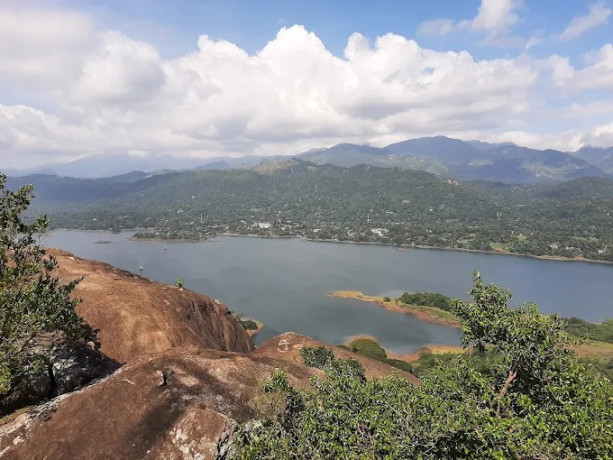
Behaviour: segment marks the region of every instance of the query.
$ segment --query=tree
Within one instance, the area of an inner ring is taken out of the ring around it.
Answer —
[[[50,224],[46,217],[40,217],[31,223],[24,222],[21,216],[27,209],[33,197],[32,186],[21,187],[15,193],[5,189],[6,176],[0,173],[0,395],[9,393],[20,380],[31,371],[47,364],[51,346],[94,340],[97,332],[79,317],[74,310],[79,301],[70,297],[79,280],[64,284],[51,274],[57,266],[57,260],[49,255],[36,243],[36,236]]]
[[[285,404],[274,418],[242,426],[237,433],[237,457],[241,459],[270,459],[281,458],[304,459],[394,459],[398,458],[443,459],[473,458],[574,459],[613,458],[613,387],[608,380],[599,379],[566,348],[562,321],[539,313],[534,305],[509,309],[510,292],[495,285],[485,285],[476,273],[470,303],[455,301],[454,311],[463,321],[464,344],[472,348],[468,356],[454,356],[440,363],[424,375],[418,387],[399,377],[366,380],[363,372],[350,365],[351,361],[330,359],[324,361],[325,378],[312,378],[311,390],[301,391],[293,389],[284,375],[277,370],[264,390],[285,398]]]

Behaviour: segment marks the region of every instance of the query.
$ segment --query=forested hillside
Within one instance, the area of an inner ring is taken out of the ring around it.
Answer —
[[[147,228],[138,234],[146,237],[203,239],[222,233],[253,234],[271,236],[301,236],[316,239],[501,251],[524,254],[575,257],[613,261],[613,180],[605,178],[582,178],[553,185],[507,185],[489,182],[461,182],[425,172],[360,166],[345,168],[328,165],[318,166],[298,159],[279,163],[270,163],[251,170],[202,171],[92,180],[79,180],[49,176],[33,176],[10,180],[9,187],[34,182],[38,197],[34,202],[34,212],[47,212],[56,228],[103,229]]]

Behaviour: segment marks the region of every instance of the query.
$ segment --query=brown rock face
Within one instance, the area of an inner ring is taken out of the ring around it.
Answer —
[[[253,354],[285,361],[289,363],[298,363],[302,364],[300,349],[304,347],[311,347],[324,346],[334,352],[336,358],[343,359],[347,359],[351,358],[357,360],[364,366],[367,378],[378,378],[395,374],[408,380],[414,384],[418,384],[420,379],[409,373],[392,367],[384,363],[362,356],[356,354],[346,350],[320,342],[310,337],[291,332],[287,332],[278,336],[271,338],[259,346]]]
[[[309,386],[311,375],[322,375],[321,371],[302,365],[298,350],[304,346],[323,345],[312,338],[292,333],[287,333],[269,340],[254,353],[242,354],[192,348],[175,348],[154,356],[142,356],[126,364],[110,377],[77,392],[62,396],[0,427],[0,457],[10,459],[85,459],[102,458],[125,459],[222,459],[230,443],[233,426],[273,412],[275,401],[261,391],[262,384],[275,368],[285,369],[291,384],[301,389]],[[343,350],[334,349],[338,357],[359,359],[365,366],[368,375],[381,376],[396,373],[412,381],[417,381],[412,375]]]
[[[55,276],[66,282],[77,278],[84,277],[75,290],[75,296],[84,299],[77,309],[78,314],[99,331],[101,350],[104,354],[120,362],[124,362],[141,355],[161,352],[176,347],[194,347],[236,352],[247,352],[253,349],[252,341],[244,329],[223,305],[208,297],[189,290],[161,284],[103,263],[84,260],[63,251],[52,249],[47,252],[56,257],[59,265]]]
[[[285,369],[293,384],[304,387],[314,371],[306,367],[251,354],[239,354],[190,348],[174,348],[154,357],[140,357],[125,365],[109,378],[82,390],[59,398],[39,408],[39,413],[26,414],[0,428],[0,457],[8,459],[96,459],[100,458],[129,459],[153,458],[158,459],[214,459],[223,448],[223,441],[227,439],[234,422],[244,422],[253,418],[262,410],[260,387],[276,366]]]
[[[299,351],[304,346],[328,346],[308,337],[290,332],[270,339],[255,351],[246,331],[223,305],[203,295],[150,281],[105,264],[83,260],[64,252],[52,250],[59,262],[58,276],[65,281],[85,276],[75,291],[83,300],[77,312],[99,331],[101,349],[107,356],[126,363],[112,375],[79,391],[63,395],[11,420],[0,421],[0,459],[45,459],[225,459],[232,442],[233,427],[237,424],[275,413],[281,401],[261,392],[262,384],[276,367],[284,369],[292,385],[299,388],[308,388],[312,375],[322,375],[322,371],[304,366]],[[355,358],[364,365],[368,377],[378,377],[395,373],[414,382],[418,381],[413,375],[332,346],[338,358]]]

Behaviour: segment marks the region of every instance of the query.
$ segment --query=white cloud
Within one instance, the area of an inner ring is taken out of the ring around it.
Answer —
[[[109,104],[124,104],[147,99],[157,92],[164,83],[164,76],[159,55],[155,48],[145,43],[134,41],[124,35],[117,32],[107,32],[101,35],[99,47],[83,63],[81,73],[71,89],[73,99],[82,103]]]
[[[477,16],[471,21],[464,21],[459,24],[465,24],[465,26],[476,30],[493,31],[507,30],[518,21],[518,16],[513,12],[518,6],[518,0],[482,0]]]
[[[63,123],[60,118],[23,105],[0,105],[0,138],[7,150],[12,151],[15,156],[20,155],[20,150],[35,155],[39,152],[46,152],[64,148],[69,143],[74,140],[73,136],[78,133]]]
[[[607,148],[613,146],[613,122],[608,124],[602,125],[597,127],[590,132],[582,136],[582,145],[590,145],[588,146]]]
[[[559,35],[559,39],[564,40],[571,40],[579,37],[589,30],[607,23],[612,11],[611,9],[607,7],[604,1],[599,1],[589,6],[589,12],[584,16],[577,17],[573,18],[565,30]]]
[[[518,22],[518,16],[515,12],[519,6],[519,0],[482,0],[476,16],[472,19],[459,21],[455,23],[448,19],[436,19],[422,23],[419,28],[419,33],[427,35],[434,35],[443,36],[456,31],[469,30],[486,34],[486,44],[501,46],[518,45],[523,45],[524,40],[509,35],[510,28]]]
[[[444,36],[452,32],[457,28],[456,24],[452,21],[448,19],[435,19],[429,21],[423,22],[418,29],[418,33],[425,35]]]
[[[613,44],[606,44],[596,51],[588,54],[586,59],[587,65],[580,69],[575,69],[570,63],[569,58],[555,55],[548,58],[548,63],[552,71],[552,80],[555,85],[560,88],[573,91],[591,90],[598,89],[613,91]]]
[[[508,131],[500,133],[479,136],[479,140],[494,142],[512,142],[518,145],[536,149],[553,149],[566,152],[574,152],[585,146],[589,146],[605,148],[613,146],[613,123],[603,124],[595,127],[582,129],[573,129],[552,133],[542,133],[538,134],[522,131]],[[463,139],[468,140],[475,138],[475,132],[469,134],[465,133],[458,136]]]
[[[543,133],[537,134],[519,130],[517,131],[507,131],[499,133],[483,135],[479,136],[479,140],[496,143],[499,142],[512,142],[518,145],[535,149],[553,149],[561,151],[570,152],[576,151],[583,146],[582,139],[583,135],[575,130],[570,130],[552,133]],[[462,136],[465,140],[469,140],[475,136]]]
[[[32,10],[17,10],[0,7],[0,84],[29,89],[34,83],[37,89],[49,90],[62,81],[72,79],[81,65],[81,59],[96,42],[95,26],[87,16],[72,11]]]
[[[204,158],[221,155],[296,153],[306,149],[340,142],[373,143],[379,145],[420,135],[441,134],[472,138],[498,137],[531,144],[558,146],[563,142],[581,142],[582,133],[541,135],[526,133],[540,124],[549,102],[546,98],[593,88],[610,89],[613,64],[613,47],[609,44],[589,55],[584,67],[576,69],[564,55],[537,62],[529,57],[477,60],[468,52],[442,52],[423,48],[415,41],[390,33],[371,42],[357,32],[349,38],[342,57],[333,55],[315,34],[301,26],[285,27],[256,54],[250,54],[231,42],[199,36],[196,50],[173,59],[163,59],[154,46],[102,27],[87,17],[70,12],[4,10],[0,16],[1,24],[12,24],[24,19],[29,36],[21,49],[18,27],[0,27],[0,166],[27,166],[56,159],[98,153],[137,152],[141,155],[163,153]],[[514,3],[508,2],[501,6],[485,1],[470,27],[487,32],[501,32],[515,24]],[[31,97],[27,103],[15,103],[14,90],[26,88]],[[604,103],[593,110],[593,117],[605,118],[612,113]],[[536,97],[539,85],[550,85],[551,96]],[[11,93],[12,100],[3,100],[3,95]]]
[[[613,44],[606,44],[600,48],[597,52],[592,54],[591,61],[586,67],[577,71],[577,84],[579,88],[584,89],[598,88],[610,90],[613,90]]]

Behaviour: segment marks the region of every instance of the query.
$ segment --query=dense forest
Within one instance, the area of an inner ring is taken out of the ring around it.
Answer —
[[[34,202],[34,213],[47,212],[55,228],[93,229],[104,230],[137,229],[136,237],[201,240],[225,233],[246,234],[266,236],[299,236],[311,239],[379,243],[403,246],[421,246],[507,252],[543,256],[578,257],[595,260],[613,261],[613,180],[606,178],[582,178],[556,184],[536,185],[509,185],[487,182],[462,182],[425,172],[360,166],[345,168],[328,165],[318,166],[301,160],[289,160],[284,162],[263,164],[250,170],[196,171],[151,175],[135,174],[106,179],[75,179],[50,176],[33,176],[9,180],[9,187],[34,182],[38,198]]]

